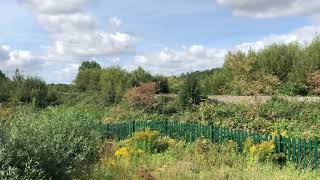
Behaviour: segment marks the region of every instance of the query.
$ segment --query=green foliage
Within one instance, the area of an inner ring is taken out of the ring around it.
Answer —
[[[145,129],[147,130],[136,132],[133,136],[133,137],[125,141],[124,143],[126,146],[126,147],[132,151],[141,151],[144,153],[150,153],[161,152],[165,151],[168,147],[168,144],[160,138],[160,133],[157,131],[152,131],[148,129]]]
[[[9,80],[4,73],[3,74],[1,70],[0,71],[0,103],[3,102],[7,102],[9,100],[10,96],[10,91],[9,93],[10,86],[10,82]]]
[[[153,76],[153,81],[158,83],[158,88],[156,92],[158,94],[165,94],[169,93],[169,85],[168,78],[163,76],[155,76],[154,78]]]
[[[84,69],[80,71],[79,72],[75,80],[76,81],[74,81],[77,87],[80,91],[80,92],[91,91],[96,91],[100,90],[100,80],[101,70],[99,69]]]
[[[183,83],[183,79],[173,76],[169,76],[171,77],[168,77],[168,81],[169,91],[171,93],[175,93],[175,94],[179,93],[180,90]]]
[[[274,140],[266,141],[262,142],[258,144],[254,144],[252,140],[253,139],[249,139],[245,142],[244,147],[244,153],[245,153],[249,156],[249,160],[252,162],[258,161],[260,162],[264,162],[268,161],[270,162],[273,160],[275,151],[275,145]]]
[[[303,95],[303,96],[308,94],[308,90],[306,85],[301,83],[293,82],[285,82],[287,83],[282,83],[277,89],[278,93],[282,95],[292,96]]]
[[[193,76],[191,75],[186,77],[180,91],[179,92],[179,103],[182,108],[186,108],[191,107],[192,104],[199,104],[201,100],[201,93],[200,88],[198,84],[198,80]]]
[[[101,68],[100,64],[96,63],[98,62],[92,61],[83,61],[80,66],[79,69],[79,71],[88,70],[93,70],[91,69],[97,70],[101,70]]]
[[[30,109],[22,108],[16,112],[11,119],[3,119],[0,116],[0,123],[6,122],[0,126],[1,143],[0,154],[0,179],[6,178],[31,179],[75,179],[73,178],[84,176],[90,167],[90,164],[96,159],[97,148],[100,138],[99,127],[96,121],[89,115],[74,109],[66,109],[61,107],[59,108],[50,108],[41,112],[31,111]]]
[[[116,103],[120,102],[125,91],[129,86],[128,81],[128,76],[127,72],[118,67],[113,67],[102,70],[101,77],[100,86],[101,84],[101,91],[107,103]]]
[[[144,83],[151,82],[152,80],[152,75],[144,70],[143,68],[139,67],[138,68],[130,73],[129,83],[131,87],[135,87],[140,85]]]
[[[43,107],[47,106],[46,97],[47,97],[48,89],[46,83],[40,79],[36,77],[29,77],[25,78],[18,74],[17,74],[14,79],[13,84],[13,98],[24,103],[31,103],[36,107]]]

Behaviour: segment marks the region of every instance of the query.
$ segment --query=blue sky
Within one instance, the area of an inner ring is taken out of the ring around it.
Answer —
[[[71,83],[76,74],[79,64],[84,60],[96,60],[104,66],[118,65],[129,70],[142,66],[153,73],[164,74],[168,75],[197,70],[202,70],[222,66],[225,53],[229,50],[246,50],[250,48],[258,50],[272,43],[285,43],[297,41],[303,44],[310,42],[320,29],[318,10],[320,6],[320,2],[316,0],[305,1],[300,0],[192,0],[61,0],[5,0],[0,2],[0,24],[0,69],[11,75],[17,67],[26,75],[36,75],[41,77],[49,83]]]

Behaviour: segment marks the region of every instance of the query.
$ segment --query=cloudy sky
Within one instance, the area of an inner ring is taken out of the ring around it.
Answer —
[[[71,83],[75,76],[79,65],[83,60],[95,60],[105,67],[117,65],[131,70],[141,66],[151,72],[168,75],[197,70],[203,70],[222,66],[225,52],[236,49],[246,50],[250,48],[258,49],[275,42],[285,42],[297,41],[303,44],[309,43],[320,30],[320,0],[315,0],[175,0],[0,0],[0,70],[11,75],[17,67],[26,75],[36,75],[41,77],[49,83]]]

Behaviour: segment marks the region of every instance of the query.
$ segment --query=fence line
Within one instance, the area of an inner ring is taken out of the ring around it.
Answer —
[[[239,151],[242,151],[244,143],[248,138],[251,138],[255,144],[271,140],[272,136],[269,134],[262,135],[257,133],[220,127],[208,124],[207,125],[191,123],[174,122],[164,121],[153,121],[149,122],[141,121],[130,121],[132,122],[112,123],[106,125],[106,131],[110,135],[119,140],[125,139],[131,137],[136,132],[146,129],[157,130],[163,135],[165,135],[175,139],[184,140],[188,142],[193,142],[199,138],[209,139],[213,143],[221,144],[229,140],[232,140],[237,143]],[[317,140],[289,138],[277,135],[274,139],[276,153],[282,154],[285,161],[292,161],[303,167],[310,167],[314,169],[319,169],[319,141]]]

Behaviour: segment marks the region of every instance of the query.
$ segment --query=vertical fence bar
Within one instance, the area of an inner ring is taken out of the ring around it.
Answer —
[[[307,148],[306,150],[306,140],[303,140],[303,166],[305,169],[307,164],[306,163],[306,154],[307,156],[306,152]]]
[[[314,168],[317,169],[318,169],[319,162],[318,151],[318,140],[317,138],[314,142]]]
[[[214,127],[212,123],[210,126],[210,131],[211,133],[210,138],[212,143],[214,143]]]

